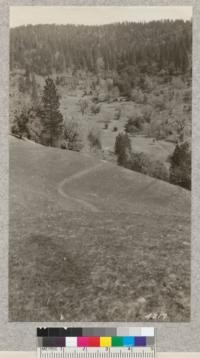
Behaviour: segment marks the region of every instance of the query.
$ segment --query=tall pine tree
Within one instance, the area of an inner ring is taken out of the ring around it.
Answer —
[[[37,89],[37,85],[35,77],[35,75],[36,74],[32,73],[31,88],[31,96],[34,108],[35,107],[37,107],[38,103],[38,96]]]
[[[52,79],[47,77],[43,93],[42,102],[43,103],[41,115],[41,120],[43,127],[42,135],[45,140],[45,144],[52,146],[56,146],[59,138],[62,133],[63,129],[63,117],[60,111],[59,110],[60,103],[59,102],[59,97],[57,93],[56,87]]]

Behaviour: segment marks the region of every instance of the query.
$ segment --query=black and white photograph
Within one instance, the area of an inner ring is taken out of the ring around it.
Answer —
[[[191,191],[192,117],[192,6],[11,6],[10,11],[9,139],[9,321],[118,322],[189,322],[191,310]]]

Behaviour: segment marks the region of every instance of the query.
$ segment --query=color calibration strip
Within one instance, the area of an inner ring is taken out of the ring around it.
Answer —
[[[68,329],[60,328],[43,328],[37,330],[38,342],[38,347],[67,347],[71,348],[73,347],[77,348],[84,347],[96,347],[100,348],[109,347],[149,347],[154,346],[155,342],[155,335],[154,328],[150,327],[138,327],[134,328],[66,328]]]

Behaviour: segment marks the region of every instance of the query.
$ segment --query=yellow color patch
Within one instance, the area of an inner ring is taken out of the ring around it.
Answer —
[[[100,347],[111,347],[111,337],[100,337]]]

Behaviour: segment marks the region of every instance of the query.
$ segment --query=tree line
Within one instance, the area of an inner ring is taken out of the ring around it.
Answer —
[[[188,69],[191,62],[192,38],[192,25],[191,21],[175,20],[177,21],[166,20],[164,21],[154,21],[147,23],[133,23],[125,22],[99,26],[69,25],[34,25],[22,26],[12,29],[10,33],[10,66],[12,71],[15,68],[29,69],[37,74],[44,76],[50,75],[53,73],[62,73],[70,68],[74,70],[82,69],[95,73],[106,71],[115,71],[122,76],[130,76],[129,71],[135,71],[150,74],[157,74],[159,71],[166,70],[170,73],[185,73]]]
[[[161,180],[167,181],[173,184],[178,185],[186,189],[191,190],[191,145],[189,140],[183,142],[177,143],[173,153],[169,156],[168,161],[170,166],[168,171],[164,163],[158,160],[154,161],[149,158],[146,154],[138,152],[133,152],[130,139],[127,133],[119,133],[116,138],[115,145],[115,153],[117,157],[117,161],[118,165],[122,166],[131,170],[142,173]]]

